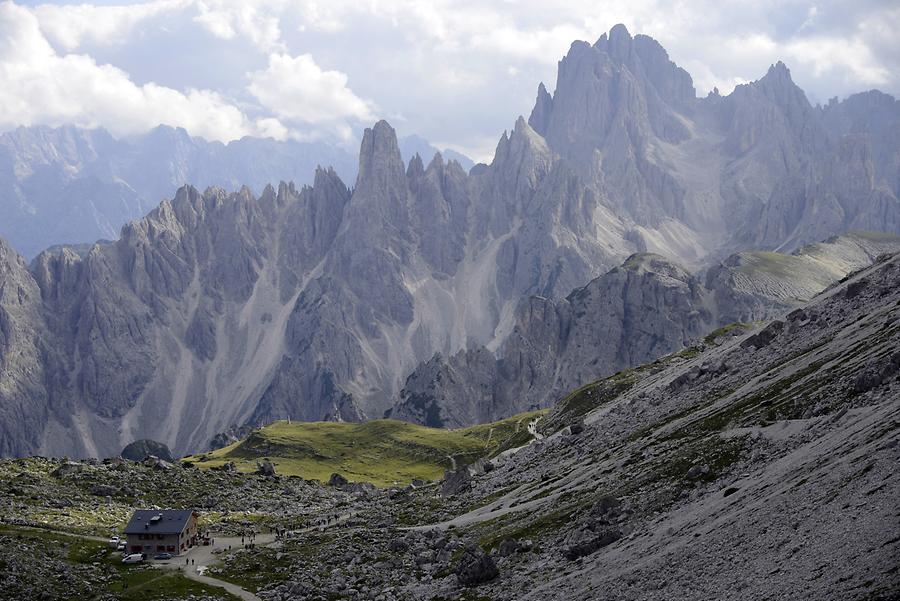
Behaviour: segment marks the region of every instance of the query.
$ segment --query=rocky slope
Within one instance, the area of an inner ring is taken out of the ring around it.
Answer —
[[[470,396],[443,419],[453,423],[512,413],[513,405],[545,404],[565,387],[674,348],[739,309],[751,316],[768,314],[752,296],[772,297],[765,279],[747,285],[737,263],[717,272],[712,307],[695,279],[679,268],[625,270],[581,291],[582,299],[566,297],[636,252],[656,252],[692,269],[713,264],[733,250],[790,248],[862,225],[894,232],[896,198],[891,167],[897,140],[874,130],[893,122],[897,102],[887,96],[811,108],[782,65],[725,98],[696,99],[688,75],[671,63],[658,43],[616,27],[593,46],[579,41],[560,64],[559,87],[552,97],[542,89],[529,122],[522,118],[500,138],[493,161],[469,170],[438,155],[426,164],[418,155],[405,162],[394,130],[382,121],[363,134],[356,184],[350,190],[334,170],[317,169],[311,185],[267,187],[260,193],[184,187],[144,218],[126,225],[115,243],[49,249],[28,267],[8,249],[2,254],[5,326],[0,362],[9,375],[1,390],[0,453],[112,455],[134,440],[148,438],[167,444],[175,454],[204,449],[218,432],[282,418],[354,420],[379,416],[394,405],[408,375],[425,359],[471,349],[461,366],[478,361],[480,396]],[[781,296],[807,295],[834,272],[825,265],[824,276],[778,285]],[[552,334],[550,348],[570,348],[564,370],[544,356],[544,334]],[[852,142],[873,147],[844,162],[840,151]],[[148,158],[146,182],[167,181]],[[848,169],[839,180],[827,177],[835,160]],[[590,312],[602,308],[621,317],[617,323]],[[507,397],[492,390],[511,381]],[[656,322],[647,319],[652,306],[661,312]]]
[[[771,316],[773,310],[778,311],[802,304],[847,274],[870,265],[880,254],[897,252],[900,237],[866,232],[854,232],[848,235],[833,238],[823,243],[808,244],[792,254],[757,251],[738,252],[705,272],[705,286],[716,295],[715,304],[723,310],[721,321],[754,321]]]
[[[663,257],[646,253],[633,255],[623,264],[559,300],[531,296],[518,309],[511,333],[494,352],[482,346],[465,349],[445,358],[440,353],[418,366],[405,382],[398,405],[388,413],[393,417],[435,426],[455,427],[494,419],[520,411],[551,406],[562,394],[587,382],[689,347],[714,329],[734,323],[762,320],[790,311],[851,272],[871,264],[880,254],[900,251],[900,237],[859,233],[808,246],[791,255],[769,252],[744,252],[732,256],[706,273],[705,281]]]
[[[900,254],[854,274],[785,317],[752,330],[712,338],[690,353],[673,355],[580,388],[562,400],[540,427],[546,438],[492,462],[492,469],[473,475],[466,489],[442,504],[438,523],[401,536],[412,553],[426,556],[425,576],[408,575],[394,598],[448,598],[468,594],[494,599],[733,599],[786,597],[800,599],[894,599],[900,590],[896,567],[900,552],[897,498],[900,486],[894,467],[900,455],[900,327]],[[470,551],[450,557],[440,551],[451,540]],[[288,588],[277,587],[267,599],[283,599]],[[309,572],[298,563],[295,581]]]
[[[161,126],[143,135],[117,139],[101,129],[88,130],[76,127],[52,128],[34,125],[0,134],[0,212],[4,217],[0,226],[0,233],[23,255],[32,258],[48,247],[59,244],[92,243],[99,239],[116,239],[122,226],[128,221],[141,218],[180,185],[191,184],[201,189],[216,185],[227,190],[237,190],[245,185],[258,192],[268,184],[280,181],[294,181],[298,185],[309,183],[317,165],[331,165],[348,183],[356,177],[357,161],[351,148],[325,142],[280,141],[247,137],[225,145],[190,136],[184,129]],[[420,136],[407,136],[399,141],[406,161],[418,153],[429,159],[438,151]],[[470,168],[472,163],[466,156],[451,151],[448,155]]]
[[[693,357],[672,356],[574,392],[546,421],[544,442],[533,444],[474,480],[470,493],[459,500],[462,507],[481,497],[486,504],[443,523],[495,550],[503,539],[534,540],[531,551],[495,556],[501,576],[477,590],[491,599],[581,599],[756,598],[891,599],[900,591],[896,565],[900,554],[896,499],[900,489],[895,468],[900,444],[897,397],[900,392],[900,307],[900,256],[896,255],[824,292],[807,305],[752,332],[711,342]],[[421,596],[449,594],[457,584],[449,579],[409,586]]]

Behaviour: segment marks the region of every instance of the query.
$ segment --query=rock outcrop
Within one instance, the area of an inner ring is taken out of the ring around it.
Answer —
[[[152,456],[167,462],[171,463],[175,461],[168,447],[164,444],[148,439],[142,439],[129,444],[124,448],[120,454],[122,458],[137,462],[143,461],[149,457]]]
[[[494,579],[499,575],[499,571],[493,559],[480,547],[476,545],[471,545],[466,548],[459,560],[455,571],[459,584],[466,586],[474,586],[488,582]]]

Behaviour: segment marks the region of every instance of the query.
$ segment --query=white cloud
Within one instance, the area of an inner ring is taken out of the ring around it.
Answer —
[[[254,1],[250,0],[197,0],[198,15],[193,20],[217,37],[227,40],[240,36],[247,38],[256,46],[264,50],[283,49],[283,44],[281,38],[280,15],[284,8],[284,2],[277,0]]]
[[[347,85],[348,76],[341,72],[321,69],[309,53],[293,57],[286,54],[274,53],[269,56],[268,68],[249,74],[250,82],[248,89],[261,105],[286,122],[310,125],[326,125],[341,126],[340,133],[344,138],[349,133],[346,126],[348,121],[365,122],[375,119],[372,104],[356,95]]]
[[[40,28],[49,39],[65,50],[74,50],[86,42],[97,44],[121,43],[127,41],[128,36],[138,24],[150,18],[184,9],[191,4],[193,0],[156,0],[138,5],[101,6],[88,4],[66,5],[43,4],[36,7],[34,11],[40,23]]]
[[[137,86],[124,71],[110,65],[99,65],[90,56],[75,54],[59,55],[42,34],[35,14],[9,1],[0,4],[0,130],[22,125],[43,124],[52,125],[73,124],[84,127],[104,127],[118,135],[144,132],[161,123],[185,128],[193,134],[216,140],[227,141],[247,135],[285,135],[272,119],[254,123],[239,109],[215,91],[193,89],[183,92],[152,83]]]
[[[843,72],[845,77],[865,85],[882,85],[889,82],[890,76],[888,69],[878,64],[870,50],[861,39],[846,39],[818,36],[793,41],[785,45],[784,50],[786,55],[800,62],[811,66],[813,76],[819,77],[834,71]]]
[[[80,55],[94,73],[114,68],[96,63],[110,62],[125,70],[112,79],[123,80],[147,100],[154,88],[131,82],[165,81],[177,95],[174,104],[199,105],[204,102],[223,116],[229,132],[265,132],[278,136],[347,135],[378,113],[406,116],[399,129],[473,149],[483,148],[519,115],[529,113],[538,81],[553,89],[557,62],[576,38],[592,42],[616,23],[624,23],[631,32],[652,35],[668,50],[671,58],[691,73],[701,96],[715,85],[726,95],[738,83],[759,79],[773,61],[785,60],[798,84],[815,100],[875,87],[896,95],[900,89],[900,9],[880,1],[849,3],[842,0],[761,0],[751,3],[734,0],[697,0],[691,3],[640,0],[343,0],[155,0],[128,6],[100,6],[96,5],[41,6],[33,10],[45,35],[60,52],[52,62],[77,60],[64,53],[90,47],[102,60]],[[41,101],[0,117],[3,124],[26,114],[34,120],[62,119],[59,106],[40,118]],[[77,112],[81,120],[111,123],[114,118],[87,106]],[[101,96],[101,92],[78,85],[72,103]],[[147,119],[112,112],[126,130]],[[150,107],[144,113],[154,118],[190,112]],[[167,39],[163,26],[178,32]],[[160,52],[147,44],[167,44]],[[0,91],[10,104],[12,92]],[[212,121],[191,113],[197,122]]]
[[[511,57],[555,64],[565,53],[574,40],[590,38],[590,34],[582,28],[569,24],[561,24],[548,29],[521,29],[508,25],[493,30],[473,32],[470,43],[473,47],[488,53],[497,53]]]

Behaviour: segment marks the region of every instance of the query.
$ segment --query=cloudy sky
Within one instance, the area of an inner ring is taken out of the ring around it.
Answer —
[[[795,1],[667,0],[322,0],[154,0],[139,2],[97,0],[93,3],[0,2],[0,130],[31,124],[102,126],[119,136],[143,132],[160,123],[184,127],[194,135],[225,141],[248,135],[323,139],[355,145],[362,128],[385,117],[403,134],[420,133],[438,146],[455,148],[480,159],[489,158],[500,133],[529,112],[540,80],[553,89],[557,62],[576,38],[593,41],[616,23],[624,23],[631,32],[652,35],[667,48],[672,58],[692,74],[700,95],[716,86],[725,94],[738,83],[757,79],[775,60],[784,60],[813,103],[871,88],[900,94],[900,5],[894,0]]]

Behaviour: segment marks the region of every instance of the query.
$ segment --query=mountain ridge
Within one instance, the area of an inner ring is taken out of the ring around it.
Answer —
[[[141,217],[180,186],[188,183],[200,188],[216,186],[235,192],[245,185],[259,193],[272,182],[295,181],[298,185],[309,184],[318,164],[331,166],[350,182],[356,176],[357,160],[350,148],[327,142],[277,141],[273,139],[247,137],[224,144],[190,135],[185,129],[160,125],[145,134],[116,138],[103,129],[85,129],[72,126],[50,127],[44,126],[22,127],[0,134],[0,206],[7,218],[0,231],[25,256],[32,258],[48,247],[61,244],[91,243],[100,238],[115,239],[123,225]],[[440,151],[420,136],[412,135],[399,139],[406,160],[411,160],[417,153],[429,158]],[[468,170],[474,163],[461,153],[445,150],[443,154],[458,161]]]
[[[576,43],[560,64],[560,80],[552,97],[541,86],[533,126],[522,117],[500,137],[493,162],[468,171],[437,154],[426,166],[419,156],[404,162],[396,131],[382,120],[363,134],[356,184],[349,188],[333,169],[316,169],[311,186],[266,186],[257,198],[247,186],[233,192],[184,186],[142,219],[127,224],[116,242],[74,250],[63,248],[39,255],[28,269],[20,259],[7,255],[0,287],[24,292],[1,296],[9,333],[3,357],[10,377],[3,400],[3,453],[112,455],[134,439],[157,439],[178,453],[205,447],[214,436],[233,427],[276,420],[365,419],[394,407],[408,376],[426,359],[478,348],[486,371],[499,349],[513,348],[518,307],[528,298],[532,331],[555,331],[566,322],[553,316],[566,297],[636,253],[656,253],[696,271],[738,251],[792,249],[876,220],[856,218],[878,209],[877,226],[893,233],[896,195],[881,169],[890,166],[897,140],[874,133],[871,124],[891,119],[896,102],[875,98],[880,112],[872,113],[864,101],[811,109],[783,66],[775,66],[763,79],[722,98],[691,99],[686,78],[653,41],[616,27],[601,45]],[[711,312],[699,278],[649,276],[646,292],[637,273],[624,269],[615,275],[616,314],[636,328],[631,297],[674,317],[659,324],[665,337],[619,335],[621,343],[605,362],[610,366],[649,359],[723,321],[722,311]],[[740,292],[715,302],[735,313],[756,308],[761,316],[785,307]],[[520,361],[502,364],[508,375],[541,353],[521,337]],[[461,417],[509,409],[476,403],[457,408]],[[547,380],[550,365],[536,362],[533,374],[518,385]],[[849,152],[840,178],[824,169]],[[724,271],[722,284],[729,295],[740,278]],[[586,378],[589,367],[573,361],[573,373]],[[587,336],[581,344],[592,350],[604,339]]]

